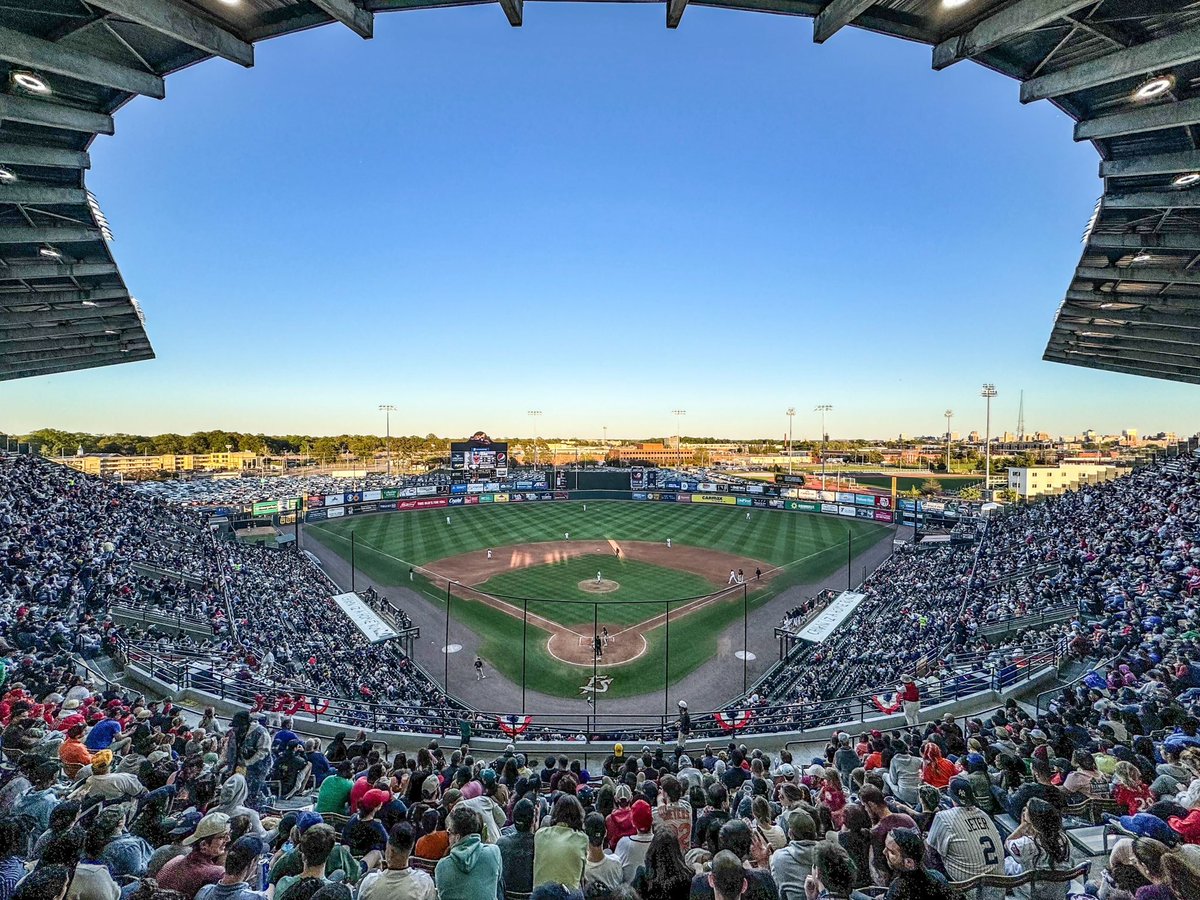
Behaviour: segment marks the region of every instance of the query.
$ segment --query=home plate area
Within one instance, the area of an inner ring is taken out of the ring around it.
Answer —
[[[616,626],[608,626],[610,636],[606,644],[602,641],[600,656],[594,656],[595,635],[583,634],[566,629],[557,630],[547,641],[547,652],[559,661],[573,665],[590,668],[597,663],[606,667],[627,663],[637,659],[646,653],[648,645],[645,636],[636,629],[619,630]]]

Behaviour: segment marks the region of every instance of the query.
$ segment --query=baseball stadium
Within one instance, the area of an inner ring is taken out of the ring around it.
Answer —
[[[136,483],[86,472],[82,458],[44,456],[22,440],[0,451],[0,900],[674,900],[1067,897],[1191,900],[1200,896],[1200,454],[1194,438],[1111,461],[1108,472],[1023,504],[1000,496],[987,454],[981,491],[922,495],[923,476],[844,478],[782,467],[756,478],[679,458],[647,464],[544,464],[481,430],[451,441],[445,458],[405,473],[386,468]],[[1047,298],[1045,361],[1144,379],[1200,384],[1200,3],[1169,0],[664,0],[665,27],[684,28],[688,6],[811,18],[818,45],[853,27],[929,46],[936,71],[970,61],[1018,82],[1020,103],[1048,100],[1097,151],[1102,185],[1063,297]],[[155,359],[145,312],[116,264],[108,221],[86,184],[94,138],[113,134],[122,107],[135,97],[165,98],[167,76],[214,58],[251,68],[259,42],[326,25],[369,40],[380,14],[473,4],[429,0],[10,0],[0,11],[0,380],[23,379]],[[523,26],[523,0],[498,0],[497,25]],[[306,365],[310,357],[284,346],[267,364]],[[990,454],[992,384],[983,384]]]

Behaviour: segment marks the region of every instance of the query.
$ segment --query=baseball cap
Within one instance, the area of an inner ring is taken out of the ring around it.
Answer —
[[[206,815],[201,819],[193,833],[182,841],[185,846],[189,846],[199,841],[225,834],[230,833],[230,817],[222,812],[214,812]]]
[[[169,834],[173,837],[185,837],[193,833],[204,815],[198,810],[190,809],[165,821],[164,826]]]
[[[1046,733],[1040,729],[1032,729],[1029,734],[1030,738],[1037,741],[1045,741],[1048,739]]]
[[[653,817],[650,805],[644,799],[639,799],[633,803],[631,817],[634,827],[640,832],[645,832],[650,831],[653,825]]]
[[[391,796],[390,792],[378,789],[372,789],[365,792],[358,804],[359,808],[369,810],[378,808],[391,801]]]
[[[624,752],[624,748],[622,743],[615,743],[613,750],[613,754],[618,757],[622,756]]]
[[[315,825],[324,823],[323,816],[319,813],[312,811],[303,811],[297,816],[295,824],[298,831],[302,834]]]
[[[947,792],[957,805],[962,806],[974,806],[976,802],[973,788],[970,781],[966,778],[962,777],[954,777],[949,783]]]
[[[621,783],[615,788],[614,795],[615,802],[619,804],[624,803],[628,803],[632,801],[632,791],[628,785]]]
[[[782,777],[788,779],[794,778],[795,774],[795,768],[789,763],[782,763],[777,770],[777,774]]]
[[[480,776],[483,783],[488,786],[496,784],[497,779],[497,774],[493,769],[487,768],[482,771]]]
[[[421,793],[423,797],[432,797],[436,795],[440,786],[440,783],[436,775],[430,774],[421,782]]]
[[[825,768],[821,765],[817,764],[812,764],[805,770],[805,774],[811,777],[818,778],[824,778],[826,774]]]

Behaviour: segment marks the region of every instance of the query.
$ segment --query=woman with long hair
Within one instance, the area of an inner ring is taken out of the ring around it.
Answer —
[[[774,824],[771,813],[770,804],[766,797],[757,796],[752,800],[751,807],[753,819],[751,825],[752,830],[756,830],[773,851],[780,849],[788,844],[788,838],[780,828]]]
[[[1122,761],[1116,764],[1113,774],[1114,791],[1113,798],[1116,802],[1126,809],[1129,816],[1133,816],[1149,807],[1153,803],[1148,786],[1144,782],[1140,771],[1132,762]]]
[[[840,829],[842,822],[842,812],[847,802],[846,796],[837,769],[827,768],[819,792],[819,803],[828,810],[834,830]]]
[[[869,861],[870,856],[872,823],[869,814],[862,805],[855,803],[844,806],[842,827],[837,836],[838,842],[847,852],[855,867],[855,888],[870,886],[872,882]]]
[[[1072,802],[1085,800],[1106,784],[1106,779],[1098,770],[1094,757],[1089,751],[1078,749],[1072,754],[1071,761],[1074,770],[1067,774],[1063,782],[1063,787],[1071,797]]]
[[[634,878],[633,886],[642,900],[689,900],[693,871],[684,860],[677,836],[668,829],[659,829],[652,839],[643,863]]]
[[[1020,824],[1009,837],[1006,847],[1010,855],[1005,861],[1006,875],[1019,875],[1026,871],[1058,869],[1067,865],[1070,859],[1070,845],[1062,825],[1062,816],[1054,806],[1045,800],[1034,797],[1025,805]],[[1064,883],[1038,883],[1032,886],[1030,900],[1063,900],[1066,896],[1068,884]]]
[[[345,760],[347,756],[346,733],[343,731],[339,731],[335,735],[327,750],[325,755],[329,762],[333,763],[337,763]]]
[[[1185,896],[1176,897],[1172,891],[1162,861],[1171,852],[1166,845],[1154,839],[1140,837],[1133,840],[1133,861],[1135,866],[1148,883],[1144,886],[1138,888],[1134,896],[1136,900],[1191,900]]]
[[[1191,898],[1200,897],[1200,865],[1195,856],[1181,850],[1176,850],[1162,857],[1161,862],[1166,882],[1175,898],[1179,900],[1191,900]]]
[[[941,790],[948,787],[950,779],[959,773],[959,767],[943,757],[940,747],[935,743],[928,741],[922,749],[923,763],[921,773],[921,778],[923,782]]]

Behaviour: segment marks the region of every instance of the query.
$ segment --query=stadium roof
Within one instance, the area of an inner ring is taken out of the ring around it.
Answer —
[[[1076,120],[1075,141],[1091,140],[1100,154],[1104,192],[1085,234],[1083,253],[1055,322],[1044,356],[1046,360],[1200,384],[1200,149],[1200,2],[1163,0],[693,0],[695,5],[814,17],[814,40],[823,42],[848,25],[931,44],[935,70],[968,59],[1020,80],[1020,102],[1048,99]],[[113,134],[115,111],[136,93],[162,99],[165,75],[215,55],[250,67],[258,40],[333,22],[369,39],[376,12],[462,5],[476,0],[4,0],[0,19],[0,380],[153,358],[140,309],[127,290],[110,250],[111,235],[100,207],[85,189],[89,145],[97,134]],[[690,0],[664,0],[667,27],[677,27]],[[498,0],[510,24],[521,25],[524,0]]]

